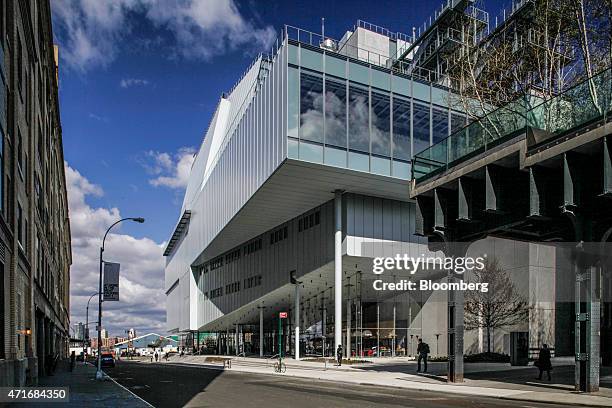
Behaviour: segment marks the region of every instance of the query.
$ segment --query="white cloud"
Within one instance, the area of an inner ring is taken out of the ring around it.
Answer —
[[[104,66],[114,60],[120,50],[122,40],[130,33],[138,33],[133,23],[151,22],[160,32],[169,34],[162,39],[160,35],[156,37],[169,50],[168,55],[206,60],[229,51],[240,50],[244,51],[267,50],[273,42],[276,34],[271,26],[259,27],[243,15],[233,0],[71,0],[53,0],[52,5],[56,36],[62,51],[62,57],[68,65],[82,72],[96,66]]]
[[[195,149],[188,147],[181,148],[174,156],[164,152],[149,151],[145,153],[145,160],[140,162],[149,173],[155,177],[149,180],[150,184],[156,187],[163,186],[175,189],[181,189],[186,187],[188,182],[191,169],[194,159]]]
[[[145,86],[149,85],[149,81],[145,79],[129,78],[124,78],[126,79],[121,79],[120,83],[120,87],[124,88],[128,88],[134,86]]]
[[[159,244],[148,238],[137,238],[121,233],[118,225],[107,238],[105,246],[105,260],[121,263],[120,292],[120,301],[103,303],[103,325],[114,335],[122,335],[125,329],[135,327],[139,333],[152,331],[163,332],[165,325],[165,306],[163,244]],[[104,193],[100,186],[93,184],[76,170],[66,164],[66,172],[72,239],[73,263],[71,269],[71,323],[85,322],[86,303],[89,297],[98,290],[99,249],[104,232],[112,223],[121,218],[120,209],[92,207],[87,201],[87,197],[101,197]],[[89,320],[94,322],[97,317],[97,305],[94,298],[90,303]],[[94,336],[95,324],[90,324],[90,335]]]

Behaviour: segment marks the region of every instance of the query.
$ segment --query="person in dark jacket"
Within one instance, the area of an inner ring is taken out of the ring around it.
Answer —
[[[538,380],[541,380],[543,372],[547,371],[548,381],[551,381],[551,369],[552,371],[551,356],[550,350],[547,345],[548,344],[544,344],[541,350],[540,350],[538,359],[535,363],[539,370]]]
[[[427,361],[428,355],[430,351],[428,344],[423,342],[421,338],[419,338],[417,347],[418,361],[417,372],[421,372],[421,360],[423,360],[424,364],[424,368],[423,372],[427,373]]]
[[[342,353],[343,355],[342,345],[338,345],[336,353],[337,353],[337,356],[338,366],[341,366],[342,360]]]

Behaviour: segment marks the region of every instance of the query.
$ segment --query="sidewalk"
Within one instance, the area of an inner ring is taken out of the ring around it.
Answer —
[[[69,387],[69,403],[60,405],[69,407],[106,408],[119,407],[150,408],[151,405],[142,400],[109,378],[104,381],[96,381],[95,376],[96,368],[89,364],[85,365],[79,361],[72,372],[68,371],[68,363],[60,363],[54,375],[40,378],[39,383],[40,387]],[[29,403],[27,407],[48,407],[50,403]],[[23,407],[24,403],[19,403],[8,406]]]
[[[447,383],[445,378],[438,374],[445,372],[446,363],[430,363],[430,370],[433,374],[417,374],[415,362],[397,360],[338,367],[330,364],[326,368],[324,363],[300,360],[284,359],[287,367],[286,373],[280,374],[274,372],[273,361],[257,358],[237,358],[233,356],[225,356],[232,359],[231,370],[259,374],[291,376],[355,384],[433,391],[471,395],[485,396],[518,401],[545,402],[596,407],[612,407],[612,388],[602,387],[600,392],[592,394],[581,394],[573,391],[573,387],[562,381],[556,381],[554,376],[562,377],[573,373],[573,367],[556,367],[553,371],[553,379],[551,383],[535,380],[536,372],[533,367],[513,367],[501,364],[496,367],[490,364],[466,364],[466,378],[463,383],[455,384]],[[224,370],[222,363],[206,361],[207,356],[186,356],[173,358],[162,364],[201,365],[210,368]],[[214,359],[224,356],[208,356]]]

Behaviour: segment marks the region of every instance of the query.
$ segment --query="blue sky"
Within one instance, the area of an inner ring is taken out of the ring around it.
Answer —
[[[179,213],[190,156],[200,143],[221,93],[230,89],[258,52],[273,42],[285,23],[320,33],[321,17],[326,18],[326,35],[338,38],[359,19],[409,34],[412,27],[422,24],[442,2],[434,1],[290,1],[172,0],[53,0],[52,4],[55,38],[60,47],[60,101],[65,159],[68,167],[73,236],[72,301],[73,324],[82,320],[87,294],[95,292],[95,275],[92,271],[103,226],[117,216],[144,216],[148,222],[123,226],[113,238],[106,256],[122,262],[126,290],[121,302],[109,306],[108,320],[111,333],[119,335],[131,325],[142,331],[162,331],[165,323],[161,245],[171,233]],[[503,2],[489,0],[484,7],[495,15]],[[131,251],[121,242],[136,245],[140,250]],[[150,297],[150,303],[136,301],[144,296]]]

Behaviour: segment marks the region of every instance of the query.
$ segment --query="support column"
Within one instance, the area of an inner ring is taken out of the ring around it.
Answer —
[[[378,300],[377,299],[376,308],[377,330],[376,340],[377,338],[377,344],[376,357],[380,357],[381,356],[380,349],[380,305]]]
[[[576,351],[575,386],[576,391],[589,392],[599,392],[600,354],[600,303],[598,282],[600,273],[599,266],[592,265],[577,265],[576,284],[576,314],[575,347]]]
[[[263,315],[264,311],[264,307],[260,305],[259,310],[259,353],[260,357],[263,357],[264,353],[264,319]]]
[[[462,291],[456,291],[448,290],[448,376],[447,378],[448,382],[463,382],[463,359],[464,337],[464,295]],[[449,274],[448,282],[453,282],[456,278]]]
[[[238,356],[239,352],[239,325],[237,322],[235,325],[235,334],[234,338],[235,344],[235,355]]]
[[[351,312],[350,286],[351,287],[350,281],[350,277],[348,280],[348,284],[346,285],[347,289],[346,318],[347,318],[346,331],[346,346],[345,355],[347,359],[351,359],[351,317],[352,319]]]
[[[322,302],[321,308],[322,316],[321,334],[322,336],[322,351],[323,357],[326,357],[326,345],[327,347],[326,340],[326,321],[327,317],[326,312],[325,296],[325,292],[324,291],[322,297],[321,303]]]
[[[340,344],[342,346],[342,190],[336,190],[335,193],[334,203],[335,225],[335,230],[334,234],[335,238],[334,253],[334,338],[334,354]]]
[[[228,355],[229,357],[230,351],[229,339],[230,337],[230,332],[229,327],[226,332],[226,355]]]
[[[394,299],[393,310],[393,330],[392,345],[391,356],[395,358],[396,340],[397,336],[396,325],[396,306],[395,301]]]
[[[297,362],[299,359],[299,347],[300,325],[300,288],[299,284],[295,284],[295,301],[294,314],[295,336],[295,353],[294,355]]]

